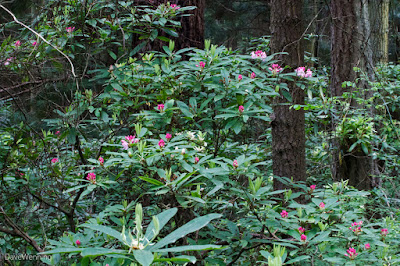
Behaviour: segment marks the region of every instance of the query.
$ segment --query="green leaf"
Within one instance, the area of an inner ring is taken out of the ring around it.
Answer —
[[[173,208],[166,210],[155,216],[158,218],[159,222],[159,230],[161,230],[172,217],[176,214],[178,209],[176,208]],[[146,231],[145,235],[145,239],[152,240],[154,236],[154,225],[153,220],[149,225]]]
[[[92,230],[99,231],[113,237],[117,239],[123,243],[123,241],[121,233],[109,227],[101,225],[93,224],[83,224],[82,227],[84,227],[88,228]]]
[[[184,256],[180,256],[171,258],[163,258],[155,259],[154,262],[185,262],[196,263],[196,258],[194,256],[190,256],[182,255]]]
[[[162,182],[155,179],[142,176],[139,176],[139,178],[145,181],[158,186],[163,186],[164,184]]]
[[[152,263],[154,259],[154,255],[149,251],[145,250],[137,250],[133,252],[135,258],[141,265],[148,266]]]
[[[82,249],[81,255],[82,257],[91,256],[100,256],[108,254],[127,254],[127,252],[123,250],[115,250],[107,248],[96,247],[92,247],[90,248],[86,248]]]
[[[154,246],[150,247],[150,250],[152,250],[156,251],[161,248],[167,245],[172,243],[188,234],[196,231],[207,225],[211,220],[219,218],[223,215],[220,214],[210,214],[196,218],[179,228],[174,231],[161,240],[156,244]]]
[[[209,244],[211,245],[198,245],[182,246],[170,248],[160,249],[156,251],[159,252],[182,252],[188,251],[207,250],[211,250],[223,248],[221,246],[217,245],[213,245]]]
[[[302,255],[304,256],[300,256],[294,259],[290,260],[284,263],[287,264],[293,264],[293,263],[308,259],[311,257],[308,255]]]
[[[78,253],[82,251],[82,249],[80,248],[58,248],[48,251],[40,253],[38,254],[48,255],[46,254],[51,254],[68,253]]]
[[[130,52],[129,57],[130,55],[130,57],[134,55],[142,49],[147,43],[148,42],[143,42],[139,44]]]

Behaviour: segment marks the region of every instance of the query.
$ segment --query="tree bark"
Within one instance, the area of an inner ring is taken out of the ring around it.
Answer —
[[[384,64],[388,62],[388,50],[389,28],[389,8],[390,0],[369,0],[369,12],[371,24],[371,40],[374,53],[373,54],[373,61],[375,65],[378,63],[382,63]]]
[[[353,87],[342,87],[343,81],[350,81],[355,82],[360,91],[356,96],[366,98],[371,96],[367,81],[356,79],[360,77],[359,72],[354,71],[354,67],[360,68],[368,76],[370,80],[374,80],[372,57],[372,52],[370,44],[370,30],[368,12],[368,0],[356,0],[352,1],[344,0],[332,0],[330,8],[332,13],[332,19],[331,38],[332,42],[331,51],[331,82],[330,87],[331,95],[338,97],[342,96],[344,92],[355,92]],[[371,177],[377,168],[375,163],[370,156],[365,154],[358,148],[349,153],[349,149],[354,141],[342,135],[340,139],[336,138],[332,144],[334,147],[332,168],[331,168],[333,179],[337,181],[349,179],[349,184],[360,189],[370,189],[376,181]],[[334,130],[341,121],[342,117],[332,118],[333,128]],[[350,103],[352,108],[358,108],[362,107],[353,100]],[[371,108],[368,115],[372,115],[374,111]]]
[[[304,105],[304,91],[296,86],[294,82],[289,82],[288,85],[293,102],[289,102],[281,95],[274,100],[272,128],[272,145],[273,167],[273,175],[291,178],[295,181],[305,181],[306,177],[305,146],[305,119],[304,110],[295,110],[289,107],[294,104]],[[282,64],[290,66],[291,70],[304,64],[303,32],[302,17],[303,0],[271,0],[271,28],[272,36],[270,45],[272,53],[285,52],[288,54],[279,56]],[[286,189],[285,185],[277,180],[274,180],[274,190]]]

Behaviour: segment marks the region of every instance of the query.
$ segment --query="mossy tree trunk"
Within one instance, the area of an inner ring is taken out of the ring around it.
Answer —
[[[372,52],[370,44],[370,32],[367,0],[356,0],[352,1],[344,0],[332,0],[330,8],[332,17],[331,40],[332,40],[331,51],[331,69],[330,90],[332,96],[340,97],[346,92],[354,92],[356,97],[369,98],[371,95],[367,81],[357,79],[360,77],[360,72],[354,71],[354,67],[361,69],[367,75],[370,80],[374,80],[372,57]],[[354,139],[350,141],[349,136],[338,136],[332,143],[334,147],[332,168],[331,166],[333,179],[337,181],[349,179],[349,184],[360,189],[369,189],[377,182],[373,176],[377,171],[376,163],[369,154],[365,154],[359,147],[350,152],[349,149]],[[354,87],[342,87],[342,83],[346,81],[356,82],[358,93]],[[344,117],[339,116],[332,118],[333,128],[334,130]],[[352,109],[362,108],[366,107],[357,103],[354,99],[350,99],[350,105]],[[367,115],[373,115],[373,108],[367,109]]]

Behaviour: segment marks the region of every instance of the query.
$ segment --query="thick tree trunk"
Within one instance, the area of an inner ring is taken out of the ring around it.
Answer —
[[[292,104],[304,104],[304,91],[297,87],[293,82],[288,84],[292,98],[292,102],[288,102],[282,95],[276,98],[274,102],[274,118],[272,122],[273,175],[291,178],[296,181],[305,181],[306,177],[305,146],[305,121],[304,110],[299,110],[289,109]],[[299,0],[271,0],[271,27],[272,37],[270,45],[272,53],[283,52],[289,53],[286,55],[280,55],[282,64],[290,66],[292,71],[297,67],[303,65],[304,53],[302,42],[303,27],[302,22],[302,15],[303,1]],[[274,190],[284,189],[285,185],[275,179],[274,184]]]
[[[373,52],[373,60],[374,64],[381,63],[388,63],[388,54],[389,20],[389,8],[390,0],[369,0],[369,10],[371,29],[371,37]]]
[[[197,8],[191,11],[184,13],[186,14],[190,14],[190,16],[184,16],[180,18],[181,27],[175,29],[179,36],[175,38],[165,33],[161,34],[163,36],[175,41],[175,50],[177,50],[190,47],[194,47],[202,49],[204,48],[204,20],[205,0],[153,0],[147,1],[143,3],[143,0],[139,0],[138,4],[150,4],[153,6],[157,6],[161,4],[169,2],[171,4],[175,4],[181,7],[192,6],[196,6]],[[147,50],[163,51],[162,47],[169,44],[157,39],[153,42],[148,44],[143,50]],[[141,36],[137,36],[137,37],[134,41],[134,47],[139,43],[138,38]]]
[[[367,0],[356,0],[352,1],[344,0],[331,0],[332,21],[331,38],[332,42],[331,51],[331,81],[330,88],[332,96],[342,96],[344,92],[353,92],[354,87],[342,87],[342,83],[345,81],[357,82],[357,87],[361,89],[357,96],[367,98],[371,96],[367,81],[355,81],[360,75],[352,69],[355,67],[360,68],[363,72],[367,74],[370,80],[374,80],[372,57],[372,52],[370,44],[370,30],[368,12],[368,4]],[[331,168],[333,178],[337,181],[349,179],[349,184],[360,189],[370,189],[376,181],[371,178],[377,168],[376,163],[370,156],[365,154],[358,148],[349,153],[349,149],[352,142],[348,138],[344,137],[346,139],[335,139],[332,144],[336,147],[333,156],[333,163]],[[341,121],[337,120],[343,118],[339,117],[332,120],[334,130]],[[350,106],[357,108],[363,107],[352,101]],[[370,110],[369,116],[373,114],[373,110]]]

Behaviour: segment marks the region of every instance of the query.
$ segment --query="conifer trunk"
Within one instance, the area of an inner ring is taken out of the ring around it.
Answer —
[[[290,82],[288,85],[292,99],[289,103],[286,98],[281,95],[275,98],[273,109],[274,111],[272,124],[272,140],[273,174],[277,176],[292,178],[296,181],[305,181],[306,177],[305,146],[305,119],[304,110],[295,110],[289,107],[294,104],[304,104],[304,91],[296,86],[294,82]],[[281,64],[290,66],[290,71],[294,71],[295,68],[304,64],[304,51],[302,37],[303,32],[302,17],[303,1],[299,0],[271,0],[271,28],[272,37],[270,45],[272,53],[285,52],[289,54],[280,56]],[[278,190],[286,188],[280,181],[274,180],[274,189]]]

